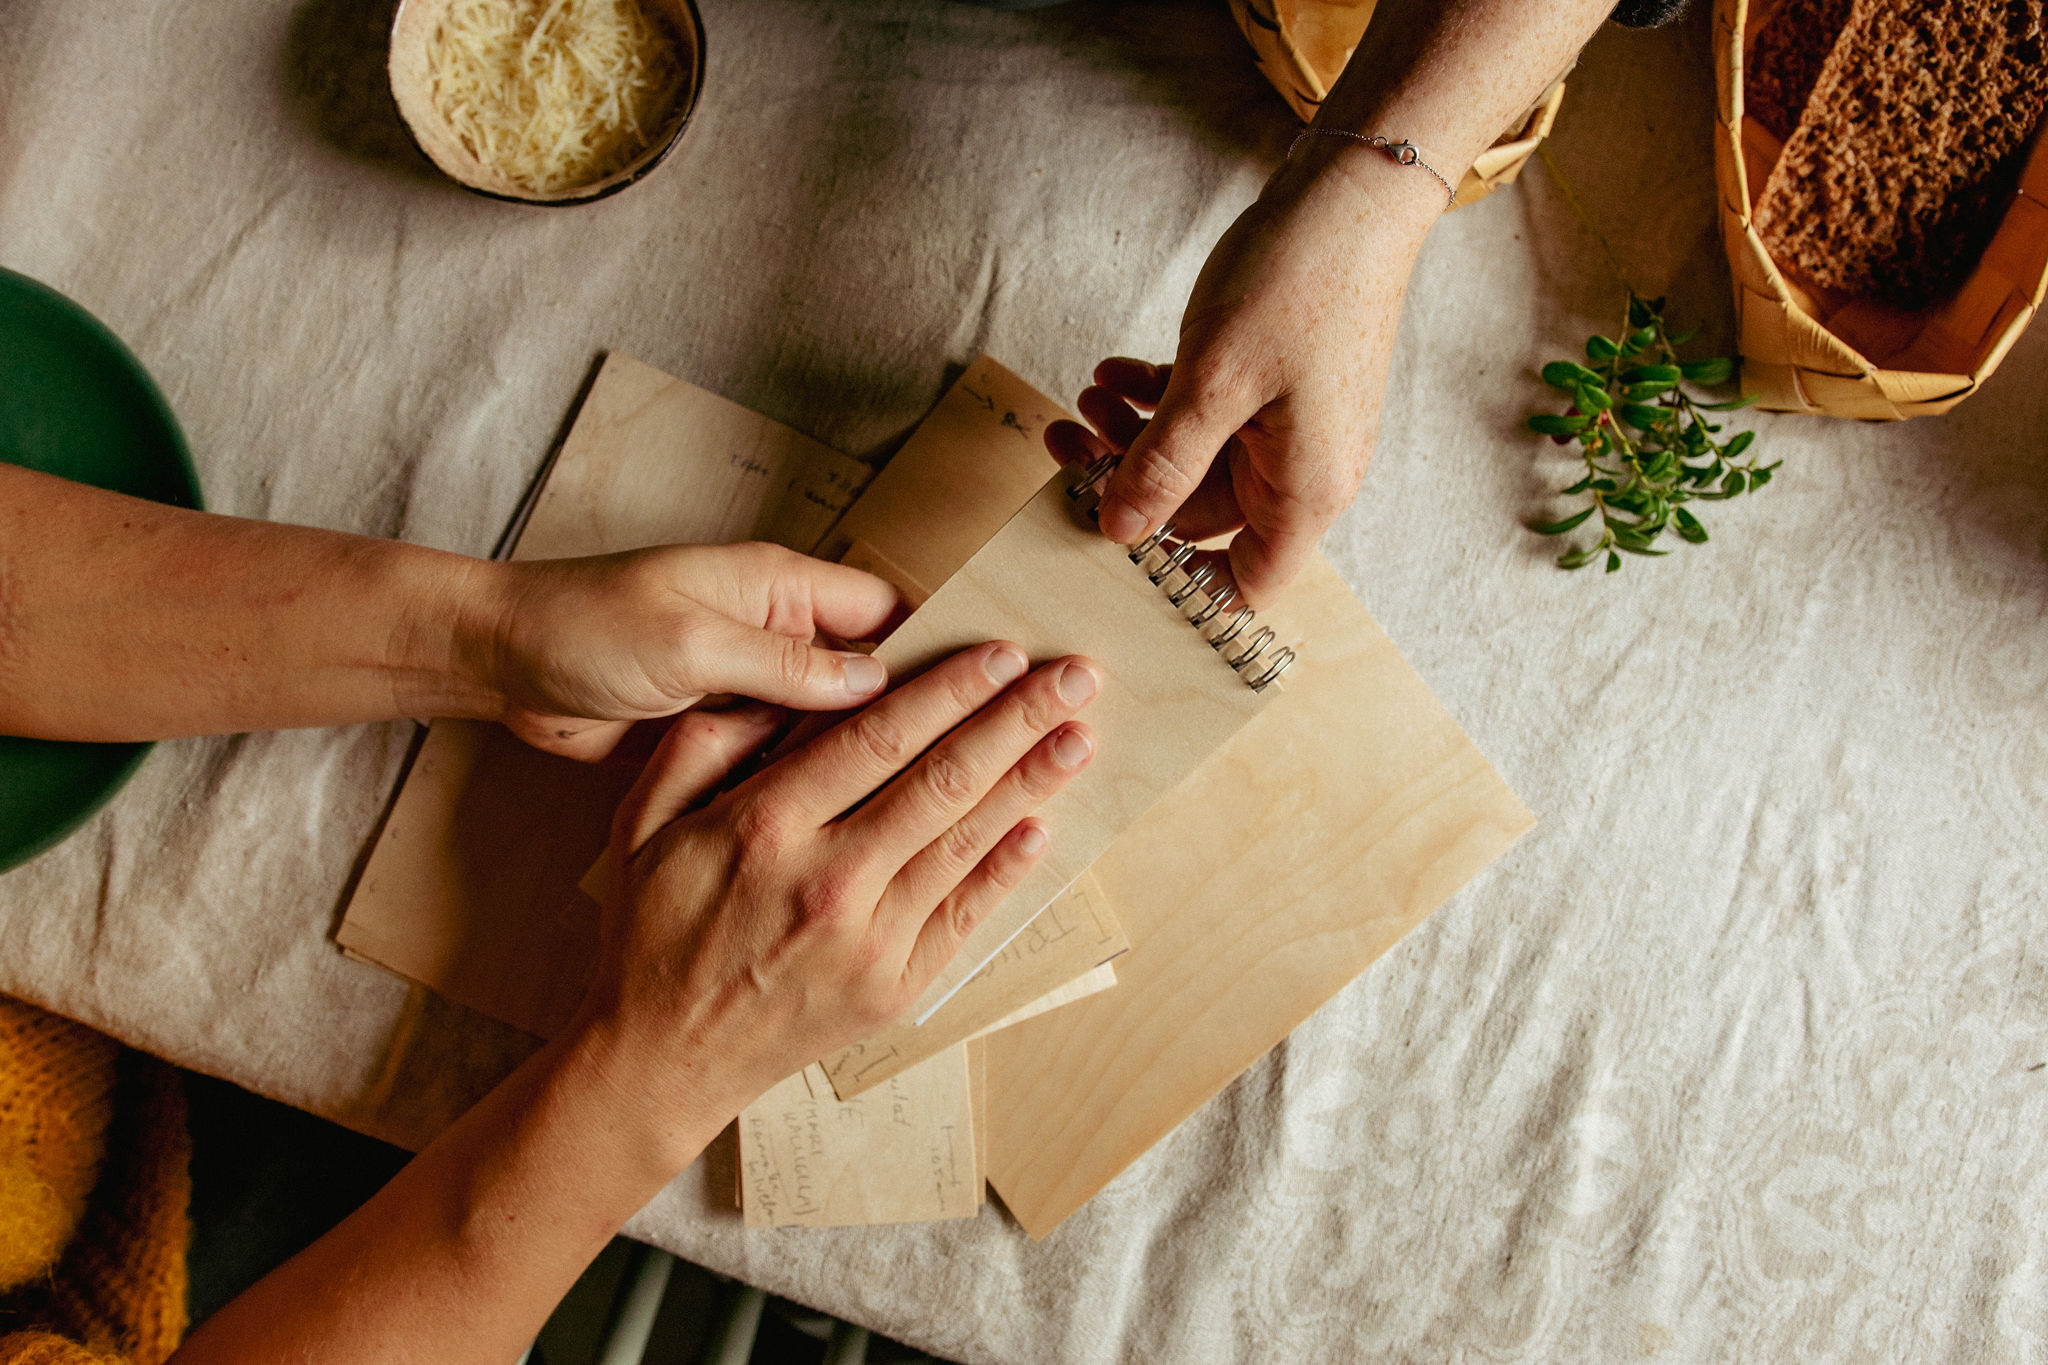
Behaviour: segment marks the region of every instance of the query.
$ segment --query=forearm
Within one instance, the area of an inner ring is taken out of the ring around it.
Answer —
[[[1559,0],[1535,5],[1523,0],[1381,0],[1359,45],[1315,120],[1317,127],[1410,141],[1435,153],[1445,164],[1436,167],[1454,186],[1470,163],[1531,108],[1546,88],[1564,72],[1613,7],[1613,0]]]
[[[0,734],[103,741],[356,722],[408,715],[495,715],[503,703],[485,682],[496,565],[416,546],[308,528],[202,514],[126,497],[0,464]]]
[[[311,1361],[327,1365],[514,1361],[527,1348],[562,1295],[618,1228],[684,1167],[731,1117],[714,1107],[678,1116],[671,1102],[678,1077],[657,1088],[645,1066],[627,1061],[617,1043],[587,1030],[544,1049],[426,1149],[377,1195],[334,1230],[200,1325],[174,1359],[218,1365]]]

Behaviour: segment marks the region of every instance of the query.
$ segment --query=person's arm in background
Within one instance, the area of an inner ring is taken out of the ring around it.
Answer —
[[[602,757],[633,721],[676,713],[707,693],[733,693],[803,709],[844,710],[878,694],[887,680],[879,662],[812,643],[818,635],[866,639],[897,609],[896,593],[878,578],[770,546],[671,547],[586,559],[500,564],[388,540],[174,509],[0,463],[0,735],[106,742],[437,715],[501,720],[536,746],[583,759]]]
[[[1129,452],[1105,488],[1101,528],[1119,542],[1132,543],[1170,519],[1184,538],[1203,539],[1236,529],[1229,567],[1248,600],[1263,602],[1289,581],[1355,493],[1370,458],[1405,286],[1425,234],[1447,206],[1445,188],[1429,173],[1346,137],[1302,137],[1261,193],[1215,246],[1191,294],[1172,366],[1120,359],[1104,361],[1080,408],[1101,435],[1061,423],[1047,433],[1054,455],[1072,463],[1113,450]],[[1381,0],[1361,42],[1312,126],[1415,143],[1450,184],[1536,100],[1608,15],[1614,0]]]
[[[675,725],[615,819],[610,857],[625,872],[608,896],[596,982],[575,1021],[338,1227],[199,1326],[172,1361],[227,1365],[301,1361],[504,1365],[519,1358],[563,1294],[608,1239],[753,1099],[787,1075],[900,1015],[971,930],[1042,855],[1047,835],[1028,815],[1090,760],[1094,741],[1073,716],[1095,693],[1099,676],[1087,660],[1059,659],[1028,675],[1022,651],[1001,642],[965,650],[699,810],[685,814],[771,738],[776,718],[764,708],[684,716]]]

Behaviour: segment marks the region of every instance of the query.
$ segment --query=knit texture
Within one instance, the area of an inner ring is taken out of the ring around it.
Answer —
[[[0,996],[0,1293],[0,1365],[157,1365],[174,1351],[186,1326],[185,1250],[188,1239],[189,1151],[182,1090],[175,1071],[83,1027]]]

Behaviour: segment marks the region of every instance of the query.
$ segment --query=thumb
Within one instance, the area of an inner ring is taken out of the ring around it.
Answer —
[[[1257,410],[1258,403],[1245,400],[1218,385],[1195,377],[1196,365],[1177,364],[1153,418],[1137,436],[1104,490],[1099,523],[1105,534],[1119,543],[1132,544],[1169,519],[1196,489],[1207,470],[1228,441]]]
[[[688,690],[692,693],[730,693],[796,709],[815,711],[845,710],[872,700],[887,686],[887,669],[878,661],[858,652],[828,649],[813,643],[717,616],[703,625],[699,660]]]

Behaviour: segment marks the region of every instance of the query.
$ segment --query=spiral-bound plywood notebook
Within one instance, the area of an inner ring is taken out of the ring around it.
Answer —
[[[1042,1237],[1275,1044],[1505,850],[1533,819],[1320,554],[1273,607],[1301,658],[1260,712],[1112,843],[1090,871],[1107,893],[1133,946],[1116,962],[1117,987],[989,1036],[987,1169],[991,1183],[1030,1234]],[[941,586],[1045,476],[1043,447],[1014,439],[1019,425],[1043,426],[1059,407],[986,358],[973,365],[927,424],[948,431],[948,440],[905,447],[825,542],[824,552],[896,568],[927,592]]]

